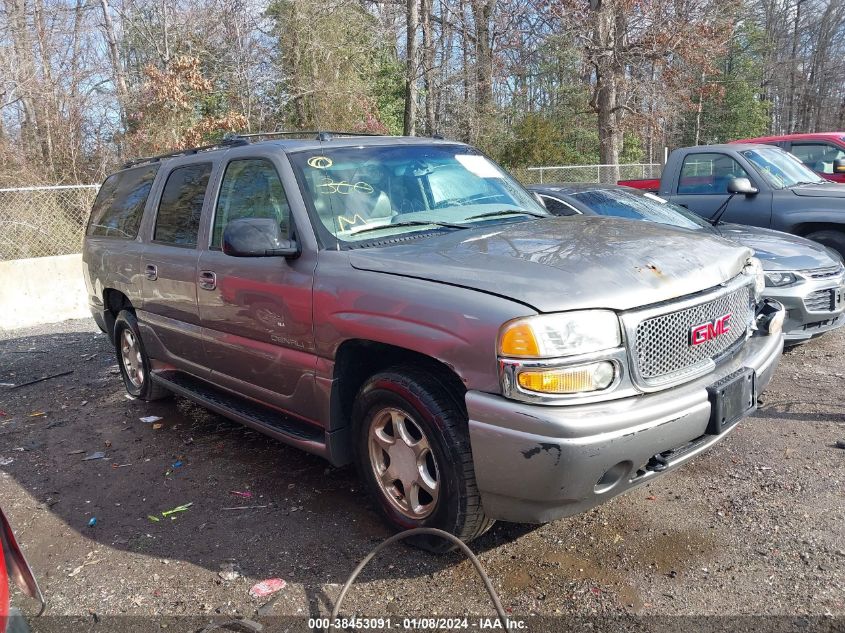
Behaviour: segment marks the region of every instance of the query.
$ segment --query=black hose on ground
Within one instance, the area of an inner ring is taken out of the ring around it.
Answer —
[[[397,542],[416,535],[428,535],[440,537],[450,541],[457,545],[472,563],[476,571],[482,580],[498,614],[499,623],[503,630],[507,630],[507,615],[489,577],[483,568],[480,561],[465,543],[452,534],[436,528],[416,528],[398,533],[390,537],[375,547],[370,553],[365,556],[354,570],[344,585],[332,611],[327,632],[331,631],[334,627],[334,623],[340,611],[341,607],[350,588],[366,565],[383,549]]]

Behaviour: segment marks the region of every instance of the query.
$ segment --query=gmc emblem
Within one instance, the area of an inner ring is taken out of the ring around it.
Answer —
[[[730,330],[730,320],[732,317],[732,313],[728,313],[709,322],[691,327],[689,333],[689,345],[694,346],[699,345],[728,333]]]

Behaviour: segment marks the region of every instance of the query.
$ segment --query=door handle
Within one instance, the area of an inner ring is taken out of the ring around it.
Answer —
[[[153,281],[157,280],[157,267],[151,264],[147,264],[145,268],[145,277],[149,280]]]
[[[207,290],[214,290],[216,287],[217,278],[215,273],[211,271],[201,271],[199,274],[198,285],[199,283],[200,288]]]

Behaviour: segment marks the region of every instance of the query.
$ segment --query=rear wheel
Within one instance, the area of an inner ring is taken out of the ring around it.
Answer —
[[[129,394],[143,400],[150,401],[165,398],[171,394],[166,389],[152,382],[150,372],[150,361],[145,351],[136,319],[133,313],[124,309],[117,317],[114,330],[115,342],[118,363],[125,387]]]
[[[381,513],[392,527],[401,530],[419,527],[432,527],[445,530],[467,542],[483,534],[494,523],[485,516],[476,484],[465,415],[451,394],[430,374],[411,367],[398,367],[372,376],[361,389],[354,404],[353,419],[357,434],[356,450],[358,471]],[[454,545],[428,535],[409,540],[412,544],[434,552],[449,551]]]
[[[820,243],[831,248],[839,253],[842,258],[845,259],[845,232],[833,230],[822,230],[805,235],[806,238]]]

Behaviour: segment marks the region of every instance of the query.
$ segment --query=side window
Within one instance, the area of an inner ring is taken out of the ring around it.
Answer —
[[[127,239],[134,239],[137,235],[146,202],[158,169],[159,165],[149,165],[119,172],[108,177],[100,188],[93,205],[87,232],[89,236],[103,236]]]
[[[728,182],[733,178],[749,178],[748,173],[729,155],[718,153],[701,153],[687,155],[684,160],[678,185],[678,194],[726,194]]]
[[[833,174],[833,163],[836,159],[845,158],[845,151],[834,146],[823,143],[803,143],[799,144],[793,143],[791,147],[791,152],[803,163],[809,168],[819,173],[829,174]]]
[[[154,241],[183,246],[196,246],[201,214],[206,190],[212,169],[212,163],[201,163],[176,168],[169,175],[160,200],[154,233]]]
[[[578,215],[579,213],[574,209],[561,201],[554,198],[543,195],[541,197],[547,210],[556,216],[565,216]]]
[[[215,213],[211,247],[218,250],[221,246],[223,232],[227,223],[232,220],[244,218],[272,218],[278,222],[285,237],[290,239],[290,210],[281,181],[272,163],[265,159],[232,160],[227,166],[222,182]]]

